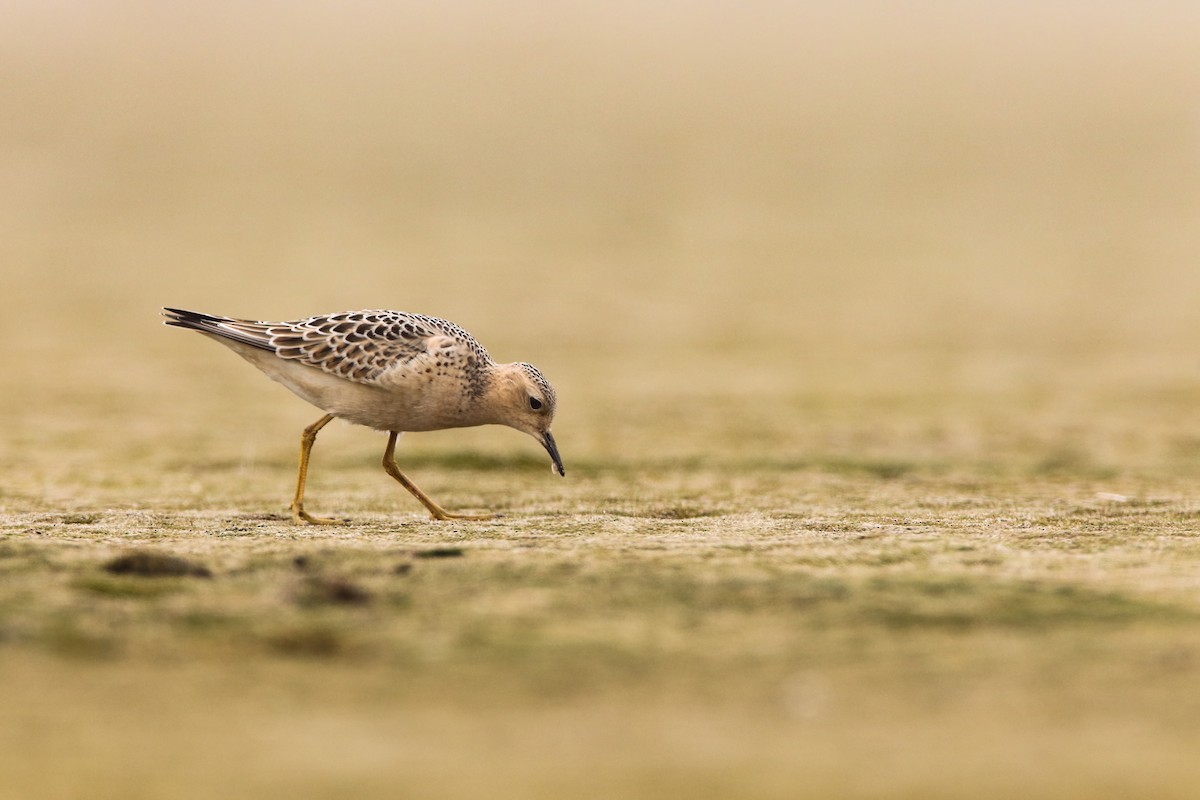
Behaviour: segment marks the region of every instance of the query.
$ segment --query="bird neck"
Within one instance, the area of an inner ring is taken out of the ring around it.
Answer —
[[[519,403],[523,392],[519,376],[521,370],[514,364],[494,364],[489,371],[485,389],[479,401],[480,414],[485,417],[488,424],[507,424],[514,402]]]

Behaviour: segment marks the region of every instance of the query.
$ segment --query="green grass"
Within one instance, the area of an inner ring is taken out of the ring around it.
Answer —
[[[1163,545],[1179,511],[1166,503],[1150,506],[1122,544],[1077,553],[1079,511],[1032,521],[1043,533],[1036,543],[981,520],[975,532],[954,521],[908,519],[905,527],[867,521],[838,530],[756,512],[694,517],[568,515],[456,526],[378,520],[341,529],[297,530],[282,522],[259,523],[256,536],[212,537],[243,517],[192,513],[173,531],[136,513],[108,512],[91,540],[62,541],[53,525],[35,540],[6,530],[0,555],[0,672],[18,691],[1,764],[25,786],[45,785],[22,771],[22,759],[61,752],[54,736],[28,736],[30,721],[68,728],[116,793],[144,783],[203,797],[231,784],[248,793],[262,785],[290,787],[314,797],[347,780],[373,796],[398,783],[440,796],[485,791],[490,776],[503,776],[499,795],[688,792],[715,797],[737,785],[759,796],[786,796],[800,780],[831,796],[951,794],[945,780],[979,781],[978,795],[999,797],[1020,788],[1039,796],[1101,792],[1112,779],[1167,792],[1191,775],[1182,742],[1195,742],[1200,661],[1200,610],[1190,592],[1161,581],[1161,566],[1191,564],[1196,548],[1188,535]],[[213,568],[212,579],[112,576],[103,571],[112,531],[154,532],[153,551],[182,553]],[[167,770],[131,756],[145,748],[175,765]],[[331,582],[361,591],[351,603],[323,588]],[[1002,509],[973,506],[961,515],[988,520]],[[1154,564],[1138,555],[1146,540],[1157,541]],[[449,540],[458,554],[428,558]],[[853,488],[869,493],[877,476]]]
[[[953,796],[966,781],[977,796],[1108,796],[1115,784],[1170,797],[1197,781],[1189,746],[1199,741],[1200,609],[1194,594],[1197,506],[1165,472],[1131,470],[1105,480],[1088,470],[1036,477],[1023,469],[998,472],[969,459],[895,472],[839,458],[587,462],[565,482],[534,465],[471,469],[458,458],[416,460],[413,473],[454,505],[504,508],[508,517],[478,524],[429,522],[363,453],[361,466],[342,453],[316,477],[313,505],[348,517],[345,527],[296,528],[282,512],[292,471],[285,459],[207,464],[195,471],[206,490],[179,504],[172,475],[156,476],[151,464],[106,490],[115,502],[95,511],[7,510],[0,528],[0,677],[20,691],[8,707],[0,770],[35,797],[49,785],[23,764],[65,755],[64,731],[92,761],[57,778],[74,792],[88,774],[102,776],[115,797],[142,785],[198,798],[229,790],[248,797],[267,786],[317,797],[351,784],[367,796],[386,796],[398,784],[434,796],[657,796],[664,794],[790,796],[800,783],[825,796]],[[211,571],[211,577],[112,574],[114,559],[134,551],[152,567],[169,554]],[[137,508],[122,495],[141,487]]]

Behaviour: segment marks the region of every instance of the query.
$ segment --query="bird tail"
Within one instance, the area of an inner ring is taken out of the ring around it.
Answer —
[[[185,328],[243,343],[264,350],[274,351],[266,332],[267,325],[245,320],[240,320],[174,308],[163,308],[164,325]]]

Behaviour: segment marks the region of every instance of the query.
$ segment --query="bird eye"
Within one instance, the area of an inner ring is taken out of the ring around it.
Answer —
[[[534,410],[540,410],[543,404],[542,401],[535,397],[529,397],[529,403],[530,407]]]

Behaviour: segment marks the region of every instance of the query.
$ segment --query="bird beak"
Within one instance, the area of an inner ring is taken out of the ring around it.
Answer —
[[[565,476],[565,470],[554,438],[550,431],[548,430],[542,433],[540,440],[552,459],[553,463],[553,471],[557,472],[560,476]]]

